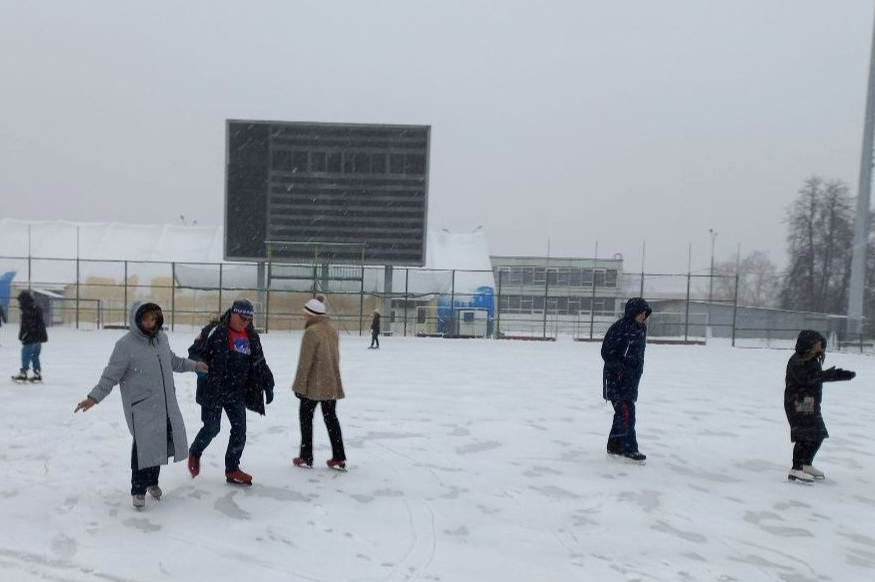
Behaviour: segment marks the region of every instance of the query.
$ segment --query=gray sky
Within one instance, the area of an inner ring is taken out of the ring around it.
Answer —
[[[716,259],[733,258],[737,248],[766,251],[779,266],[786,263],[784,216],[803,180],[813,174],[845,180],[856,191],[874,3],[862,0],[430,0],[232,1],[0,0],[0,215],[21,219],[161,223],[180,223],[180,215],[204,225],[223,221],[225,119],[229,118],[335,122],[421,124],[432,125],[429,228],[465,232],[484,226],[492,254],[546,255],[548,238],[552,256],[586,256],[624,254],[627,270],[640,270],[645,240],[647,272],[685,272],[688,244],[693,243],[693,270],[706,270],[710,261],[709,227],[717,231]]]

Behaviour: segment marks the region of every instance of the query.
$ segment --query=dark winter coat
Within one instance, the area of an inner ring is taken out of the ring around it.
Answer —
[[[23,291],[18,295],[18,300],[21,311],[21,317],[20,328],[18,337],[22,344],[44,343],[48,340],[42,309],[35,302],[31,294],[27,291]]]
[[[264,393],[272,391],[274,387],[274,377],[266,362],[258,334],[251,323],[246,328],[250,350],[249,363],[245,378],[229,379],[231,364],[231,356],[228,339],[230,318],[230,308],[218,322],[212,322],[203,328],[201,333],[189,349],[189,357],[197,361],[205,361],[209,367],[208,375],[197,378],[196,402],[201,405],[211,407],[219,406],[226,399],[233,396],[232,392],[236,386],[243,386],[243,395],[246,408],[262,415],[266,414]]]
[[[373,316],[370,328],[373,334],[379,335],[381,331],[381,317],[379,313],[374,313]]]
[[[634,317],[643,312],[648,316],[653,312],[647,302],[641,298],[632,298],[626,303],[624,316],[609,328],[602,343],[601,356],[604,361],[603,376],[603,396],[606,400],[617,401],[636,401],[638,396],[638,386],[643,372],[647,330],[646,324],[636,322]]]
[[[826,347],[826,340],[818,331],[804,330],[798,336],[794,354],[789,359],[786,370],[784,400],[784,407],[791,431],[791,441],[818,441],[829,437],[828,432],[821,414],[822,390],[824,382],[850,380],[854,374],[845,370],[833,368],[822,370],[823,354],[815,354],[813,350],[815,344],[819,341]]]
[[[1,304],[0,307],[0,327],[2,327],[2,324],[6,322],[6,317],[5,312]]]
[[[167,464],[171,454],[177,462],[188,458],[187,437],[183,417],[178,404],[172,372],[195,372],[195,362],[178,356],[171,350],[167,336],[159,327],[151,338],[137,325],[139,305],[134,305],[129,316],[130,330],[117,341],[109,360],[98,382],[89,393],[89,397],[100,403],[110,394],[115,385],[119,385],[125,420],[137,446],[138,467],[143,468]],[[168,423],[172,434],[172,449],[168,450]]]

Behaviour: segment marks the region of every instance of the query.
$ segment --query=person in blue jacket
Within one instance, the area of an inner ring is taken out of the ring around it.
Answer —
[[[238,299],[220,318],[204,327],[189,349],[189,358],[207,363],[209,367],[208,374],[199,378],[197,384],[196,401],[201,407],[201,418],[203,425],[189,447],[188,469],[193,478],[200,474],[200,460],[204,451],[220,431],[220,424],[223,410],[229,420],[230,432],[225,458],[225,470],[226,482],[251,486],[253,476],[240,469],[240,462],[246,441],[246,409],[265,415],[265,404],[270,404],[274,396],[274,377],[265,359],[259,335],[253,324],[254,306],[247,299]]]
[[[601,349],[601,356],[604,361],[603,376],[603,397],[612,403],[614,411],[613,421],[607,444],[607,454],[622,456],[636,462],[643,462],[647,457],[639,451],[635,427],[636,419],[635,407],[638,395],[638,387],[643,371],[647,329],[645,322],[653,311],[643,298],[637,297],[627,300],[624,316],[609,328],[604,338]]]

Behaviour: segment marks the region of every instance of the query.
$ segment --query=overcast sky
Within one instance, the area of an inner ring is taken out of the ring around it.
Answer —
[[[533,0],[128,1],[0,0],[0,215],[21,219],[161,223],[223,223],[225,119],[417,124],[432,126],[428,228],[467,232],[483,225],[493,254],[544,255],[561,256],[582,256],[623,254],[627,270],[640,270],[646,241],[646,271],[685,272],[688,244],[693,244],[693,270],[708,270],[712,228],[718,261],[761,249],[782,267],[786,262],[786,211],[804,180],[813,174],[845,180],[856,193],[874,3],[866,0]]]

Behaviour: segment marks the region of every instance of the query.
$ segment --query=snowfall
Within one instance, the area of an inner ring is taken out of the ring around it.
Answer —
[[[44,384],[7,384],[0,413],[2,476],[0,490],[0,581],[45,581],[341,581],[778,581],[795,582],[872,580],[875,575],[875,457],[871,443],[875,416],[875,358],[863,355],[829,353],[826,363],[858,371],[855,381],[825,387],[824,415],[831,434],[815,462],[828,478],[810,485],[786,480],[792,448],[782,406],[783,374],[789,350],[741,349],[713,342],[706,346],[649,345],[638,405],[638,438],[647,465],[631,465],[604,453],[612,410],[601,400],[599,344],[571,341],[541,342],[385,337],[380,350],[367,350],[369,338],[347,333],[340,342],[347,398],[338,405],[350,470],[341,473],[324,466],[331,450],[318,412],[315,422],[316,462],[313,469],[292,467],[299,442],[297,402],[289,389],[301,338],[297,332],[264,335],[265,352],[277,380],[277,395],[264,417],[250,413],[242,468],[255,476],[251,488],[226,484],[222,471],[228,424],[204,454],[200,476],[192,480],[183,462],[162,467],[163,498],[136,512],[130,498],[130,441],[117,391],[86,414],[72,412],[98,378],[121,331],[52,328],[42,354]],[[200,426],[194,374],[177,374],[176,386],[190,441]],[[0,327],[0,366],[11,375],[19,368],[17,325]],[[178,329],[169,335],[175,353],[184,355],[195,332]]]

